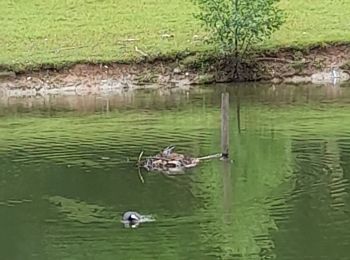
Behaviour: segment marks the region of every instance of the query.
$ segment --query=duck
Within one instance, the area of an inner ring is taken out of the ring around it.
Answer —
[[[132,211],[128,211],[123,214],[122,219],[123,222],[130,225],[134,225],[138,224],[141,220],[142,216],[138,212]]]
[[[142,215],[139,213],[135,211],[128,211],[124,213],[123,213],[121,222],[123,223],[125,228],[137,228],[140,224],[148,222],[154,222],[155,220],[154,216],[152,215]]]

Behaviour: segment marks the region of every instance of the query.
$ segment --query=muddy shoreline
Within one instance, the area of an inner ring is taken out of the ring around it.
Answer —
[[[76,95],[93,94],[112,91],[123,92],[138,89],[161,88],[189,88],[194,85],[223,82],[242,81],[257,81],[279,83],[307,83],[324,84],[348,81],[350,77],[350,44],[337,44],[339,45],[316,46],[301,50],[285,48],[273,51],[266,51],[252,58],[250,62],[239,67],[240,78],[236,79],[232,77],[232,60],[228,58],[198,56],[194,54],[180,59],[156,59],[152,61],[145,60],[141,62],[126,64],[119,63],[103,64],[78,64],[57,70],[49,68],[33,71],[23,71],[16,73],[4,70],[0,71],[0,95],[15,96],[26,96],[54,94],[69,94]]]

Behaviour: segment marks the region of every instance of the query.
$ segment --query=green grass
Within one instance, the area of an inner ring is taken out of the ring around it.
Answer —
[[[0,21],[0,64],[17,69],[38,66],[42,64],[59,65],[81,61],[90,62],[129,61],[141,56],[134,50],[135,46],[152,56],[169,55],[186,51],[202,51],[210,49],[200,40],[196,40],[196,35],[203,39],[204,31],[192,15],[197,10],[190,0],[69,0],[62,1],[51,0],[0,0],[0,7],[1,12]],[[330,0],[282,0],[281,5],[286,11],[288,15],[288,20],[282,30],[276,33],[264,46],[270,48],[278,46],[302,46],[326,42],[342,42],[350,40],[350,1]],[[163,34],[173,34],[173,38],[162,38]],[[127,39],[135,39],[135,41],[124,41]]]
[[[302,46],[334,42],[350,42],[350,32],[348,29],[350,26],[350,1],[342,0],[281,0],[281,7],[287,12],[287,21],[280,31],[276,33],[272,39],[265,45],[269,46]]]

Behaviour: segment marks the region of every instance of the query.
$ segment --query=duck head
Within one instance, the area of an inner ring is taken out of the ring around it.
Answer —
[[[128,221],[131,222],[138,222],[139,220],[140,219],[136,216],[138,215],[132,214],[130,214],[128,218]]]
[[[123,214],[122,221],[125,225],[125,226],[135,228],[133,227],[137,227],[140,223],[141,219],[141,215],[139,213],[132,211],[128,211]]]

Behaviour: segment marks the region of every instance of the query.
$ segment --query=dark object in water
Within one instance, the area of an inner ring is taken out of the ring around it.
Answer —
[[[134,211],[128,211],[124,213],[122,217],[122,222],[126,228],[134,228],[138,227],[141,221],[142,217],[140,214]]]
[[[135,223],[139,222],[141,219],[141,215],[139,213],[132,211],[128,211],[124,213],[122,217],[123,222]]]
[[[122,215],[122,219],[121,221],[127,229],[128,228],[134,228],[138,227],[141,223],[152,222],[156,221],[152,215],[142,215],[137,212],[133,211],[127,211]]]

